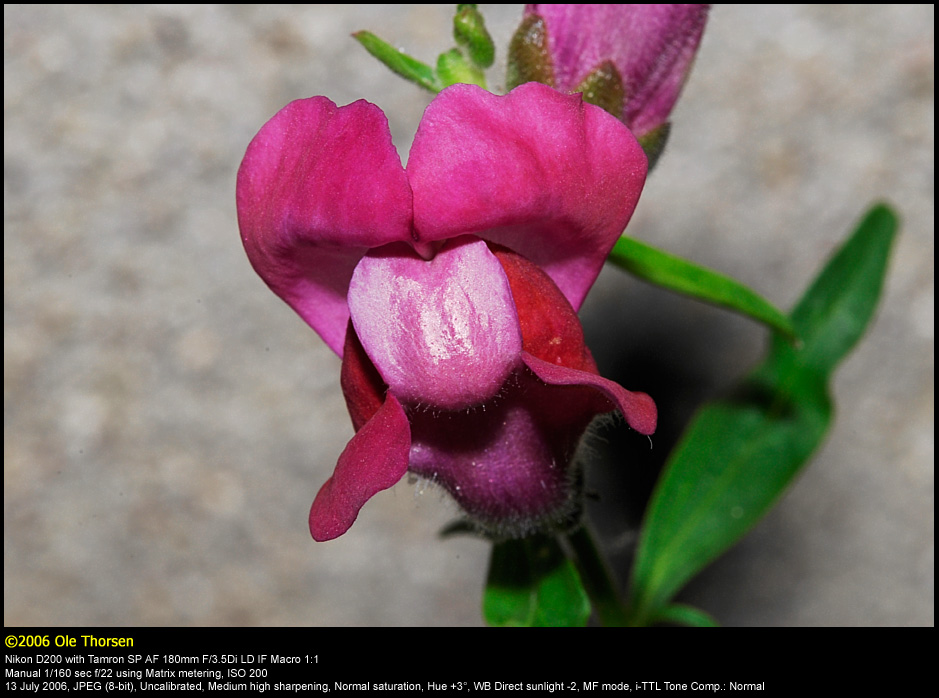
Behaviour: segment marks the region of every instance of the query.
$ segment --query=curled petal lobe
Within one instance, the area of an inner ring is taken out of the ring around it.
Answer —
[[[523,352],[522,357],[525,364],[539,379],[548,384],[560,386],[589,386],[602,392],[609,401],[611,407],[619,410],[631,427],[642,434],[650,435],[656,431],[657,409],[651,397],[644,393],[628,391],[616,383],[591,372],[578,370],[549,363]]]
[[[362,345],[394,395],[406,403],[453,410],[484,403],[498,393],[510,373],[519,363],[521,337],[510,288],[501,265],[481,239],[466,237],[450,240],[429,262],[401,244],[372,251],[357,266],[348,292],[353,325]]]
[[[656,431],[657,409],[653,400],[645,393],[628,391],[616,383],[600,376],[595,363],[584,342],[583,331],[575,312],[543,272],[524,258],[506,250],[497,250],[496,254],[505,269],[513,292],[523,336],[522,362],[543,382],[553,386],[579,386],[601,399],[589,399],[581,392],[582,402],[574,402],[571,392],[563,410],[572,414],[579,411],[590,416],[615,409],[619,410],[631,427],[648,436]]]
[[[469,233],[512,249],[546,270],[576,310],[594,281],[608,253],[631,217],[646,177],[647,159],[633,135],[615,118],[574,95],[564,95],[539,83],[527,83],[500,97],[470,85],[454,85],[441,92],[428,107],[416,135],[406,169],[414,192],[414,227],[420,241],[438,240]]]
[[[411,443],[410,428],[402,405],[390,394],[380,409],[354,436],[341,455],[333,475],[321,488],[311,507],[309,523],[313,538],[318,541],[332,540],[346,532],[354,522],[362,506],[375,494],[396,484],[406,474]]]
[[[265,124],[249,145],[238,174],[236,190],[239,225],[249,260],[264,281],[311,325],[337,354],[341,354],[348,318],[346,292],[355,264],[369,248],[411,238],[412,206],[410,186],[392,141],[386,118],[379,108],[362,100],[341,108],[323,97],[293,101]]]

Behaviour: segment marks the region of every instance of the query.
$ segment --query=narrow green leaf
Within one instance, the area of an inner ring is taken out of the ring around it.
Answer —
[[[795,335],[791,322],[785,315],[756,293],[735,280],[623,235],[617,242],[607,260],[643,280],[663,287],[731,310],[750,317],[779,332],[790,340],[795,340]]]
[[[395,73],[435,94],[442,89],[431,67],[404,53],[368,31],[360,31],[351,35],[370,53]]]
[[[666,622],[695,627],[720,627],[714,618],[702,610],[683,604],[673,604],[664,608],[655,619],[661,622]]]
[[[556,540],[548,536],[535,536],[530,538],[494,544],[486,587],[483,598],[483,614],[487,624],[499,627],[510,626],[542,626],[563,627],[584,626],[589,618],[590,605],[573,564],[566,559]]]
[[[831,415],[829,401],[810,387],[785,409],[776,409],[777,395],[772,384],[741,399],[741,403],[721,402],[710,405],[700,411],[684,438],[671,457],[649,505],[633,574],[631,609],[637,624],[647,624],[687,581],[753,527],[775,501],[823,437]]]
[[[747,533],[779,498],[821,442],[833,416],[828,387],[831,371],[855,344],[872,318],[883,283],[890,249],[897,227],[897,218],[886,206],[874,206],[844,246],[835,254],[792,313],[794,325],[803,343],[798,349],[775,337],[767,358],[729,398],[708,405],[698,413],[668,461],[647,509],[632,577],[629,611],[633,623],[644,625],[666,615],[669,600],[693,576]]]
[[[884,267],[899,223],[897,215],[885,204],[877,204],[867,213],[852,237],[836,254],[823,272],[816,280],[792,313],[793,323],[804,344],[801,361],[821,372],[830,372],[860,339],[876,307],[884,279]]]

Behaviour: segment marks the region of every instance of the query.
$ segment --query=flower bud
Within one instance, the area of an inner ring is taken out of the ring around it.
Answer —
[[[583,92],[585,101],[598,105],[622,120],[635,134],[651,159],[664,147],[667,120],[688,75],[705,26],[709,5],[604,4],[600,5],[557,4],[528,4],[522,22],[509,47],[508,87],[532,80],[546,83],[563,92]]]

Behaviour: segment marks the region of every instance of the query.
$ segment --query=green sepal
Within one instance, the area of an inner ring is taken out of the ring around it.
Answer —
[[[439,83],[444,87],[456,84],[475,84],[487,90],[485,77],[482,71],[468,62],[459,49],[452,49],[438,56],[436,72]]]
[[[461,517],[450,521],[442,528],[438,532],[438,536],[442,539],[447,539],[459,536],[466,536],[483,538],[487,538],[480,530],[478,526],[467,517]]]
[[[607,260],[643,280],[673,291],[738,312],[766,325],[791,341],[796,339],[792,323],[788,317],[751,289],[728,277],[623,235],[615,245]]]
[[[590,604],[573,563],[566,558],[556,539],[546,535],[537,535],[528,538],[497,543],[493,545],[487,582],[483,597],[483,615],[488,625],[500,627],[510,626],[579,627],[586,625],[590,615]]]
[[[368,52],[397,74],[427,90],[435,94],[443,88],[431,67],[404,53],[368,31],[359,31],[352,35]]]
[[[526,15],[510,41],[507,57],[507,89],[511,90],[521,84],[534,81],[555,87],[553,64],[548,45],[546,24],[539,15]]]
[[[490,35],[487,30],[482,15],[475,4],[459,4],[454,19],[454,37],[458,46],[464,49],[470,60],[476,67],[484,69],[489,67],[493,64],[495,56],[495,46]]]
[[[648,169],[650,173],[653,170],[665,148],[671,128],[670,122],[665,122],[648,132],[638,138],[638,142],[646,154],[648,161]]]
[[[608,627],[622,627],[628,624],[628,619],[621,601],[617,583],[587,523],[566,534],[567,544],[571,551],[571,557],[583,583],[583,587],[591,603],[593,611],[601,625]]]
[[[571,92],[581,92],[585,102],[601,107],[618,119],[622,117],[625,101],[625,90],[621,76],[614,63],[606,59],[590,72]]]

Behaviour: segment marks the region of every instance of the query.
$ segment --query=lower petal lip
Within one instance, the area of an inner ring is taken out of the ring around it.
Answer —
[[[541,526],[569,518],[578,500],[574,485],[575,471],[569,465],[582,433],[593,416],[576,414],[563,427],[553,423],[554,412],[552,403],[560,397],[557,390],[540,382],[526,368],[521,368],[509,380],[502,395],[485,406],[469,412],[415,412],[411,413],[412,439],[410,471],[442,485],[476,524],[495,535],[513,537],[526,535]]]
[[[510,373],[520,364],[521,336],[511,291],[501,265],[482,240],[469,236],[448,241],[432,260],[425,260],[403,245],[389,246],[366,255],[357,266],[350,285],[349,300],[352,322],[363,346],[393,394],[407,403],[449,410],[462,409],[487,402],[498,393]]]
[[[390,391],[366,352],[351,322],[348,329],[343,360],[342,386],[357,433],[342,456],[335,475],[320,492],[311,511],[311,530],[317,540],[332,539],[348,529],[367,497],[392,484],[407,470],[444,486],[479,529],[498,537],[520,537],[538,530],[565,528],[577,521],[581,508],[582,494],[576,452],[587,427],[596,416],[618,408],[632,427],[647,435],[655,430],[656,408],[650,396],[626,390],[598,374],[574,309],[544,270],[512,251],[467,237],[459,242],[474,252],[488,251],[498,261],[509,287],[523,347],[512,370],[495,392],[469,407],[425,409],[426,405],[413,403],[402,410],[396,393]],[[376,251],[373,258],[392,258],[392,272],[401,256],[415,264],[432,266],[403,248]]]

